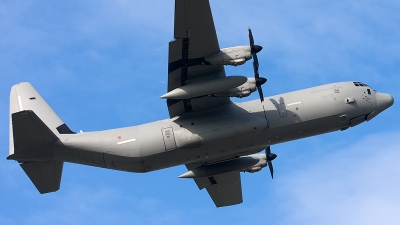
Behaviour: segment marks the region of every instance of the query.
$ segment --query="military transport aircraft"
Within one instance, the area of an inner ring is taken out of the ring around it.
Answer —
[[[193,178],[200,189],[206,189],[217,207],[239,204],[243,201],[242,196],[240,172],[257,172],[268,166],[273,177],[272,161],[277,157],[271,152],[270,146],[280,143],[334,131],[344,130],[370,120],[392,105],[394,101],[391,95],[377,92],[372,87],[361,82],[347,82],[333,83],[269,97],[264,97],[261,87],[267,80],[259,76],[257,54],[263,47],[254,44],[252,32],[248,28],[250,45],[220,49],[208,0],[176,0],[175,5],[174,39],[169,43],[168,76],[168,92],[160,97],[166,99],[170,118],[141,125],[104,131],[75,133],[63,122],[33,87],[28,83],[17,84],[12,87],[10,95],[10,145],[8,158],[18,162],[41,194],[59,190],[63,163],[69,162],[131,172],[147,172],[185,164],[188,170],[179,178]],[[226,76],[224,65],[239,66],[253,59],[254,77],[249,78],[242,76]],[[240,103],[231,102],[231,97],[243,98],[257,90],[261,99]]]

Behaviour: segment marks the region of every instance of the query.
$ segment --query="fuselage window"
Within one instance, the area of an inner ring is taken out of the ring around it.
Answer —
[[[371,93],[370,89],[367,89],[368,94],[371,95]]]

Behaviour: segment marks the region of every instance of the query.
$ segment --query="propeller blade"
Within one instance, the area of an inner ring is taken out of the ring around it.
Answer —
[[[259,65],[258,58],[256,53],[252,53],[252,55],[254,62],[253,60],[253,65],[256,65],[258,69]]]
[[[270,172],[272,178],[273,180],[273,174],[274,172],[272,162],[269,160],[267,161]]]
[[[265,101],[264,100],[262,88],[261,86],[267,81],[267,79],[263,77],[260,77],[256,78],[256,85],[260,98],[261,102]],[[258,77],[258,73],[257,71],[257,75]]]
[[[249,39],[251,51],[252,59],[253,57],[253,62],[254,76],[256,80],[256,85],[260,98],[261,102],[265,101],[264,100],[263,93],[261,86],[263,84],[266,82],[266,78],[259,77],[259,63],[257,55],[257,53],[261,51],[262,49],[262,47],[258,45],[254,45],[254,40],[250,26],[248,29],[249,33]]]
[[[271,153],[270,146],[269,146],[265,149],[265,153],[267,157],[268,159],[268,157]]]
[[[257,88],[261,102],[265,101],[264,100],[263,92],[261,86],[257,86]]]
[[[255,61],[253,61],[253,66],[255,78],[256,79],[260,78],[259,77],[258,66],[257,66]]]
[[[265,150],[266,157],[267,163],[271,174],[272,180],[273,178],[274,169],[273,171],[272,159],[273,161],[277,156],[276,154],[272,153],[271,154],[270,146],[268,146]]]
[[[250,43],[251,48],[253,48],[254,44],[254,41],[252,33],[250,26],[248,29],[249,33],[249,37]]]

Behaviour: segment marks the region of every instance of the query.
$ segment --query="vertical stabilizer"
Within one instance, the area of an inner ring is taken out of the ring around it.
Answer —
[[[31,84],[26,82],[22,82],[24,83],[17,84],[12,87],[10,95],[10,136],[9,155],[14,154],[14,144],[12,115],[18,112],[25,111],[33,111],[54,134],[57,135],[61,133],[73,133],[69,129],[53,110]]]

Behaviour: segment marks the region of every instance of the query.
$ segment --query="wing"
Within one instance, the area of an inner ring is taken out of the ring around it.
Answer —
[[[208,0],[175,0],[175,7],[174,40],[169,43],[168,76],[168,92],[190,83],[210,80],[226,76],[224,67],[220,65],[207,65],[204,58],[205,57],[219,52],[220,50],[210,7]],[[206,96],[193,99],[178,100],[168,99],[167,104],[169,112],[171,118],[187,112],[207,110],[223,105],[230,102],[229,97],[211,97]]]
[[[232,205],[239,204],[243,202],[242,193],[240,171],[232,172],[220,175],[216,175],[211,177],[203,178],[193,178],[200,190],[205,188],[211,197],[217,207],[229,206]],[[192,167],[190,165],[186,165],[188,169]]]

